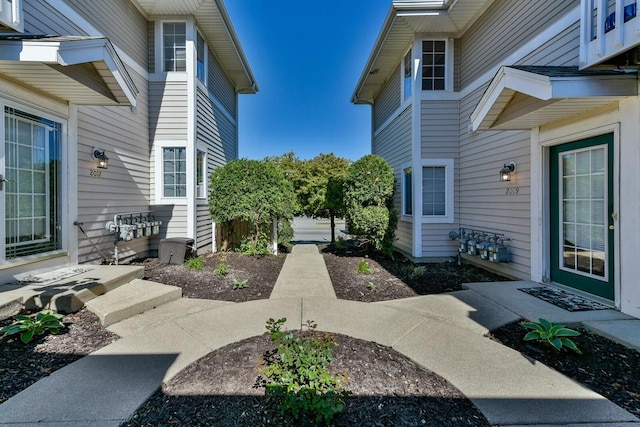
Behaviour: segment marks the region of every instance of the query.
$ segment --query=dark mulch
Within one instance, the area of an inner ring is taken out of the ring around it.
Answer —
[[[542,344],[521,340],[528,331],[518,322],[514,322],[491,332],[491,337],[499,342],[543,363],[548,366],[585,385],[635,415],[640,417],[640,352],[631,349],[598,335],[592,334],[582,328],[578,330],[583,334],[573,339],[576,344],[583,354],[579,355],[571,351],[564,351],[559,352]]]
[[[341,335],[334,335],[338,345],[334,350],[334,358],[330,370],[334,372],[347,372],[349,379],[348,389],[353,393],[346,401],[345,410],[334,419],[335,426],[487,426],[487,420],[457,389],[437,375],[418,366],[410,360],[388,347]],[[255,387],[257,363],[265,352],[273,348],[269,338],[260,336],[241,341],[209,354],[180,373],[145,403],[125,426],[211,426],[313,425],[308,420],[297,422],[283,419],[278,413],[277,408],[269,405],[264,398],[264,389]]]
[[[462,284],[466,283],[496,281],[505,281],[509,279],[468,264],[459,265],[454,259],[448,262],[421,264],[414,264],[399,253],[394,253],[394,259],[377,254],[368,254],[361,249],[352,247],[343,249],[338,249],[333,246],[327,246],[322,251],[323,256],[338,298],[366,302],[380,301],[462,290]],[[358,264],[363,261],[367,261],[371,270],[371,274],[357,274]]]
[[[173,265],[159,264],[156,258],[145,259],[142,263],[145,267],[145,278],[160,283],[181,287],[184,297],[193,298],[219,300],[235,302],[243,302],[269,298],[285,259],[285,255],[273,256],[247,256],[233,252],[216,254],[208,253],[202,256],[205,261],[205,267],[199,271],[190,269],[185,265]],[[222,262],[228,266],[228,273],[224,275],[214,273]],[[243,289],[233,289],[234,281],[247,281],[248,287]]]
[[[96,315],[84,309],[76,313],[65,316],[62,320],[66,327],[59,335],[47,335],[39,337],[27,344],[21,343],[18,334],[0,339],[0,404],[14,395],[55,371],[115,341],[119,337],[101,327],[99,320]],[[0,320],[0,328],[12,323],[12,319]]]

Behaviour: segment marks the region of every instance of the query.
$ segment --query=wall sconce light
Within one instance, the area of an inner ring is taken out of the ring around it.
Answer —
[[[511,162],[508,164],[504,164],[499,173],[500,181],[502,182],[506,182],[511,181],[511,176],[515,173],[516,169],[516,164],[515,162]]]
[[[92,152],[92,156],[96,161],[96,167],[100,169],[108,169],[108,160],[109,160],[105,153],[105,150],[101,150],[98,148],[93,147]]]

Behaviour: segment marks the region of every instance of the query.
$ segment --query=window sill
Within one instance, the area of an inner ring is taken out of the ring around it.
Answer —
[[[157,206],[158,205],[187,205],[187,199],[186,197],[176,198],[165,198],[163,197],[156,201]]]
[[[422,223],[440,223],[447,224],[454,223],[454,219],[451,217],[447,216],[439,217],[435,217],[423,216],[422,219]]]

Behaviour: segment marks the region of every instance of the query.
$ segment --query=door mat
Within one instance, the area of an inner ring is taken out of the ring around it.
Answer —
[[[20,276],[16,276],[19,284],[32,284],[45,285],[51,283],[93,270],[91,267],[70,267],[59,269],[45,273],[39,274],[28,274]]]
[[[519,288],[519,290],[559,307],[570,312],[579,311],[603,310],[612,308],[605,305],[566,291],[561,289],[546,287],[533,287],[531,288]]]

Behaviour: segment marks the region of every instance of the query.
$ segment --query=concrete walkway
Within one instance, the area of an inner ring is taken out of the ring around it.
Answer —
[[[517,319],[520,315],[473,289],[458,292],[377,303],[363,303],[336,299],[320,280],[312,282],[322,290],[308,289],[296,275],[322,269],[323,260],[315,247],[297,246],[286,262],[271,299],[236,304],[209,300],[181,299],[113,325],[109,329],[121,335],[122,339],[56,372],[25,390],[0,406],[0,425],[41,426],[116,426],[131,415],[161,384],[207,353],[231,343],[262,334],[267,319],[286,317],[288,329],[298,328],[307,320],[314,320],[321,330],[344,334],[390,346],[448,380],[475,403],[492,424],[509,426],[526,425],[567,425],[612,426],[640,425],[639,420],[606,399],[545,366],[482,336],[489,329]],[[616,321],[616,312],[608,310],[599,320]]]

